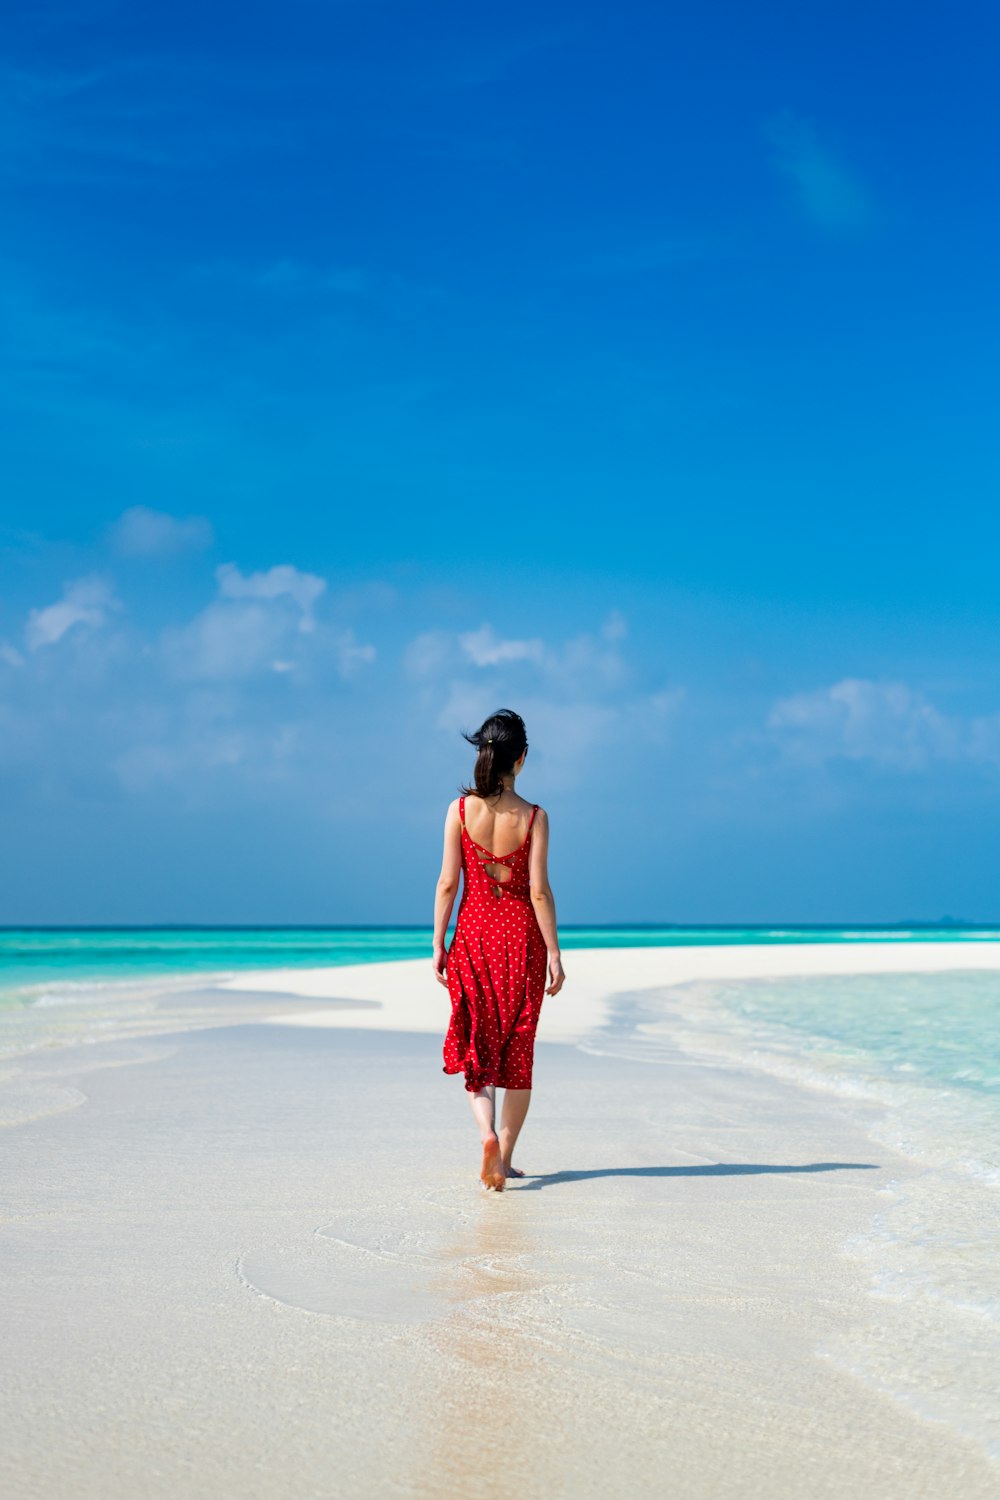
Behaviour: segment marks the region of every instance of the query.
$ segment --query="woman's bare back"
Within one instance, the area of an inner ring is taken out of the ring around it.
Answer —
[[[530,803],[512,791],[505,791],[499,799],[491,798],[487,801],[475,795],[468,795],[465,800],[465,824],[471,839],[481,847],[500,857],[514,852],[523,844],[527,836],[534,804]]]

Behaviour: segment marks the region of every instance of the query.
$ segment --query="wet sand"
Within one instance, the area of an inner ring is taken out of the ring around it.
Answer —
[[[481,1496],[791,1497],[996,1497],[1000,1480],[976,1447],[854,1378],[842,1353],[854,1338],[896,1339],[906,1312],[879,1301],[843,1245],[872,1221],[885,1184],[915,1169],[867,1137],[864,1111],[729,1062],[661,1048],[655,1062],[603,1056],[551,1039],[538,1045],[535,1094],[518,1161],[531,1175],[495,1196],[477,1188],[478,1148],[460,1081],[440,1073],[440,1036],[371,1027],[375,1012],[323,1011],[335,1025],[250,1023],[159,1037],[130,1065],[95,1046],[62,1058],[63,1079],[84,1101],[2,1135],[7,1186],[0,1240],[6,1303],[2,1367],[0,1482],[10,1497],[243,1497],[254,1500],[330,1495],[448,1497],[469,1488]],[[374,975],[332,992],[370,999]],[[427,1006],[426,971],[408,993],[416,1012]],[[404,965],[393,965],[395,998],[405,1004]]]

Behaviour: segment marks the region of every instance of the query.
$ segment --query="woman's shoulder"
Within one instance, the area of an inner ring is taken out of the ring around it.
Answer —
[[[527,803],[529,833],[541,830],[548,830],[548,815],[545,809],[540,803]]]

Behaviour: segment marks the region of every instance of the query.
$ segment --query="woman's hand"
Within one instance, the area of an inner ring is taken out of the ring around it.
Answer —
[[[448,982],[446,970],[447,956],[445,945],[436,943],[433,950],[433,957],[432,961],[435,977],[440,984],[447,988]]]
[[[556,954],[550,954],[548,966],[550,982],[545,991],[546,995],[555,995],[560,991],[565,981],[565,975],[560,956]]]

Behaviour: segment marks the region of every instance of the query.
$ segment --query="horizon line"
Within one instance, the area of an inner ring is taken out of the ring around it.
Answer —
[[[755,922],[640,922],[628,921],[560,923],[560,930],[567,933],[586,930],[671,931],[819,931],[946,930],[1000,930],[1000,917],[992,921],[946,917],[934,920],[925,919],[873,921]],[[424,932],[433,930],[433,923],[365,923],[171,922],[29,923],[0,923],[0,932],[46,932],[69,931],[83,932],[146,931],[169,932],[201,931],[252,932],[379,932]]]

